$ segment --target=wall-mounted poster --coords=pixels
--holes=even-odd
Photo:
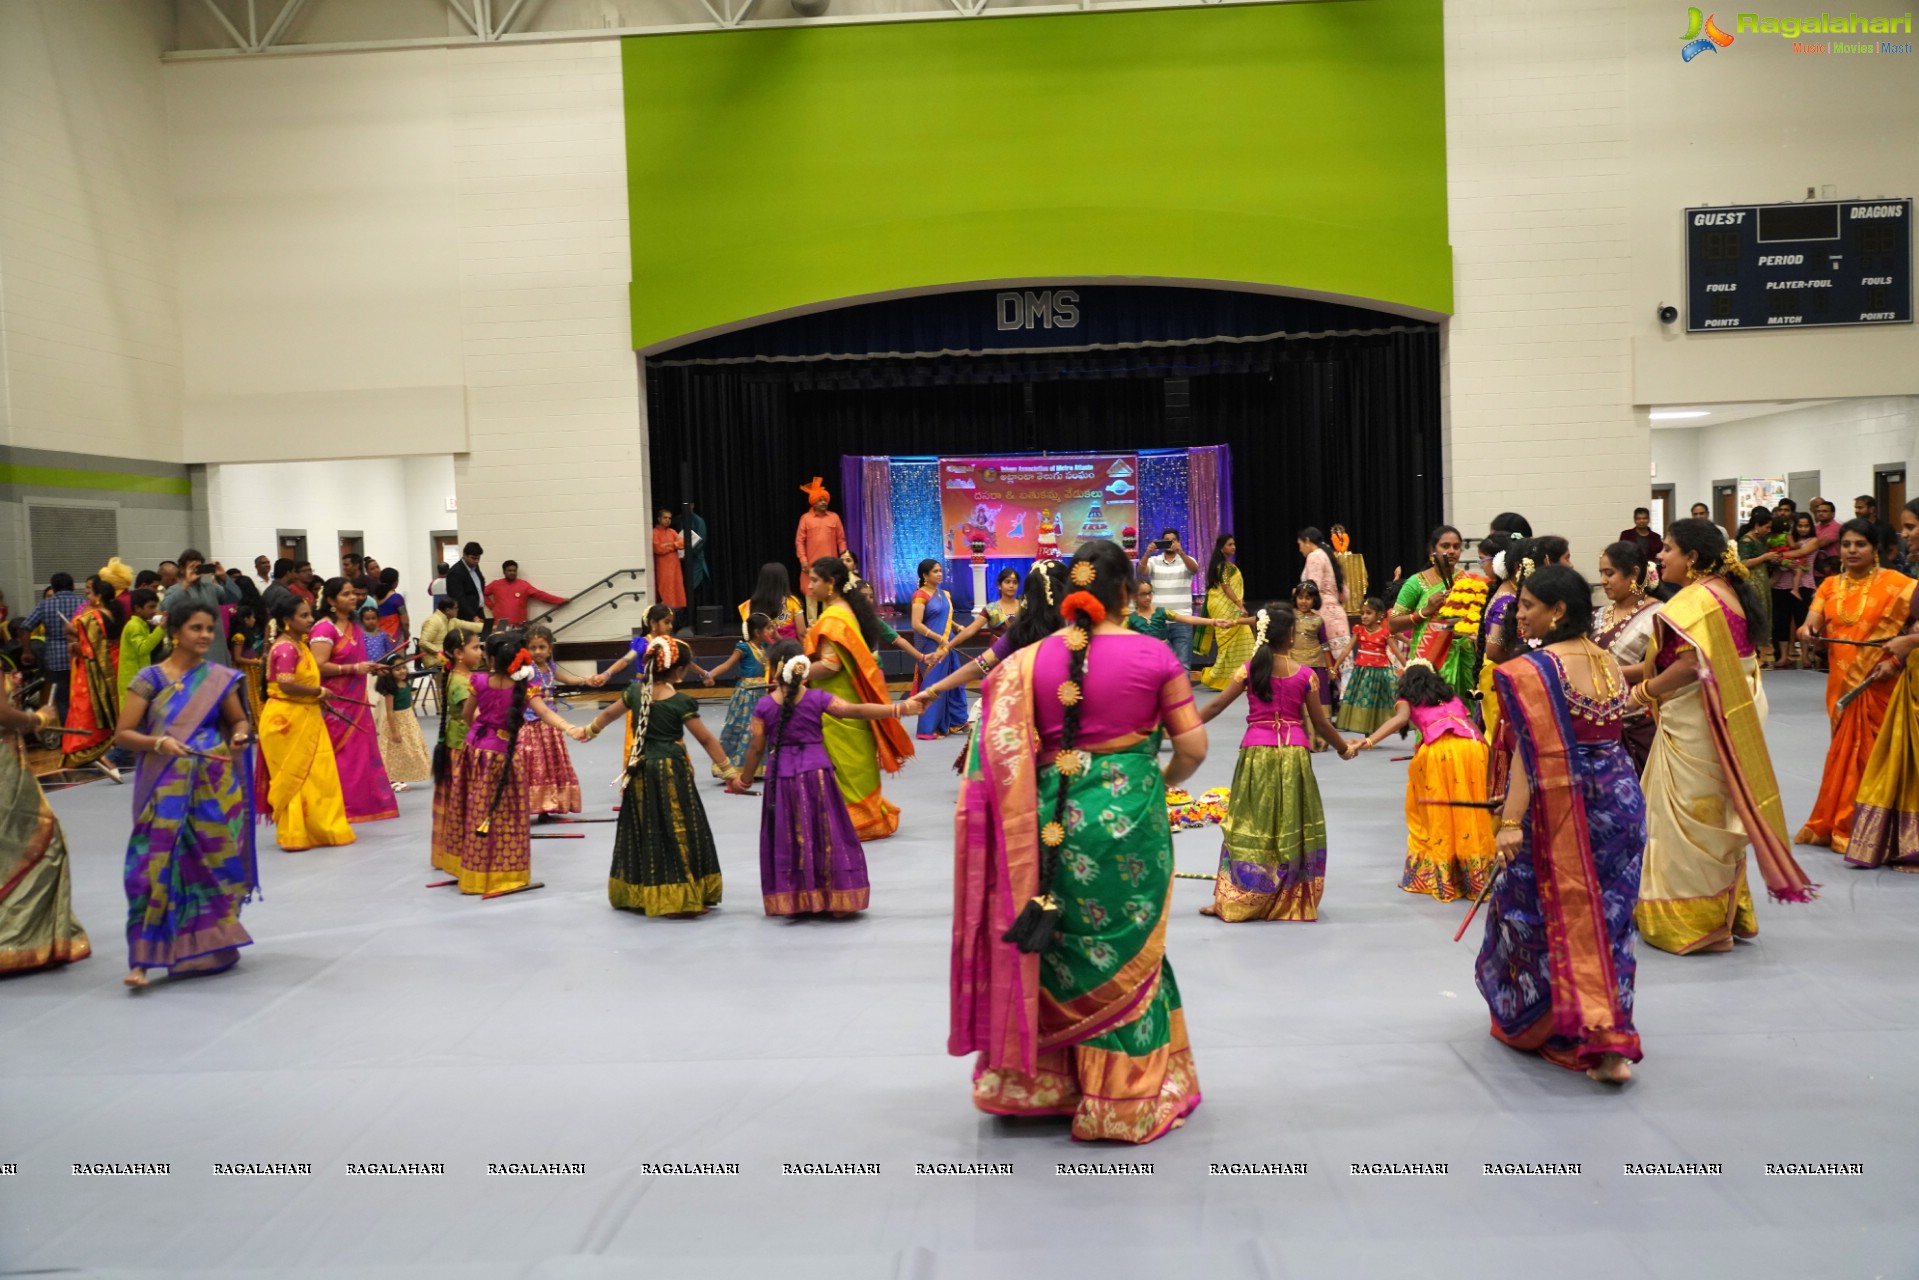
[[[1741,522],[1756,507],[1776,508],[1779,502],[1788,496],[1788,486],[1786,478],[1740,478],[1737,483],[1737,497],[1739,518]]]
[[[973,539],[983,540],[988,557],[1046,558],[1071,556],[1081,541],[1097,539],[1120,540],[1122,532],[1136,525],[1138,508],[1138,459],[1135,453],[1005,457],[957,457],[940,459],[941,507],[947,557],[968,557]]]

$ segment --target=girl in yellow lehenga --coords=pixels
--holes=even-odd
[[[838,558],[824,557],[810,565],[806,590],[820,610],[803,643],[813,663],[808,683],[851,702],[889,702],[890,694],[872,649],[879,627],[871,605],[860,593],[847,591],[851,571]],[[896,772],[914,752],[911,739],[900,720],[843,720],[828,716],[823,719],[824,744],[834,764],[838,785],[862,841],[884,838],[898,831],[900,809],[881,794],[881,771]]]
[[[1656,621],[1650,678],[1634,687],[1633,699],[1656,716],[1657,732],[1643,777],[1649,833],[1635,918],[1641,935],[1650,945],[1678,954],[1732,950],[1734,938],[1751,939],[1758,930],[1745,872],[1745,848],[1751,842],[1770,895],[1783,901],[1809,901],[1815,889],[1791,855],[1780,798],[1763,732],[1768,707],[1747,619],[1759,613],[1747,572],[1718,529],[1707,520],[1685,518],[1670,525],[1661,562],[1663,579],[1685,587],[1665,605]]]
[[[1231,533],[1222,533],[1217,538],[1207,571],[1206,613],[1209,618],[1245,620],[1217,632],[1216,658],[1213,664],[1201,677],[1202,683],[1215,690],[1224,690],[1250,659],[1255,648],[1253,632],[1244,602],[1243,574],[1233,560],[1236,553],[1236,540]]]
[[[1795,837],[1798,844],[1829,845],[1835,852],[1846,854],[1855,820],[1855,804],[1869,760],[1891,704],[1896,663],[1877,646],[1829,644],[1826,701],[1833,736],[1826,757],[1818,796],[1810,817]],[[1821,582],[1797,638],[1808,640],[1883,642],[1902,632],[1910,616],[1916,583],[1905,575],[1878,567],[1874,526],[1866,520],[1852,520],[1842,527],[1837,546],[1844,571]]]
[[[276,820],[278,846],[289,852],[355,843],[356,838],[346,816],[342,787],[323,709],[325,695],[318,664],[306,642],[314,623],[311,604],[298,596],[276,603],[271,617],[278,636],[263,659],[267,693],[259,724],[260,745],[266,765],[267,813]]]

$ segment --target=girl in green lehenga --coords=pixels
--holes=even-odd
[[[957,826],[951,1053],[980,1053],[972,1084],[975,1107],[995,1115],[1071,1116],[1073,1137],[1146,1143],[1177,1127],[1201,1100],[1177,985],[1164,949],[1173,878],[1173,856],[1164,787],[1188,778],[1204,758],[1206,741],[1180,661],[1163,642],[1127,630],[1120,619],[1132,586],[1132,566],[1115,543],[1093,540],[1082,545],[1071,564],[1075,589],[1060,605],[1069,627],[1007,657],[986,683],[975,767],[962,790]],[[1156,748],[1162,731],[1172,733],[1174,754],[1162,773]]]

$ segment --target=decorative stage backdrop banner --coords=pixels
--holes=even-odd
[[[1032,559],[1071,556],[1081,542],[1100,538],[1120,542],[1136,533],[1139,487],[1139,461],[1136,453],[1052,455],[1020,457],[943,457],[939,465],[945,556],[952,559],[969,559],[974,541],[982,542],[988,558]]]
[[[947,571],[945,588],[963,613],[973,609],[969,545],[954,551],[955,526],[994,516],[1000,546],[988,546],[988,583],[1009,567],[1024,578],[1039,551],[1041,532],[1036,519],[1027,520],[1013,541],[1014,506],[1052,515],[1057,524],[1064,506],[1065,531],[1060,533],[1060,554],[1068,557],[1082,538],[1106,536],[1118,542],[1129,524],[1140,531],[1138,546],[1143,549],[1166,528],[1177,529],[1202,564],[1217,534],[1233,527],[1231,446],[1215,445],[1189,448],[1045,455],[1008,454],[996,458],[850,455],[841,456],[841,488],[847,537],[882,602],[901,607],[917,587],[917,562],[944,556]],[[1060,483],[1021,501],[984,498],[976,487],[963,512],[950,495],[967,491],[943,489],[947,465],[969,468],[976,478],[987,468],[1002,478],[1014,467],[1055,466],[1088,479]],[[1133,468],[1133,476],[1107,474],[1118,463]],[[1103,494],[1097,515],[1092,512],[1091,493]],[[1125,493],[1107,494],[1108,487],[1125,480]],[[1068,497],[1052,496],[1064,484]],[[950,517],[946,503],[956,503]]]

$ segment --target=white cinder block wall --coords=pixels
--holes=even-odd
[[[1651,432],[1653,462],[1658,467],[1658,483],[1674,483],[1681,508],[1695,501],[1711,502],[1711,484],[1717,480],[1786,476],[1795,472],[1819,472],[1819,492],[1834,501],[1842,518],[1850,518],[1853,497],[1874,492],[1874,467],[1900,463],[1919,455],[1919,397],[1883,397],[1830,402],[1716,425]],[[1919,497],[1919,486],[1909,482],[1908,493]]]
[[[1648,495],[1646,420],[1632,409],[1629,305],[1631,157],[1626,3],[1612,0],[1577,5],[1517,5],[1498,0],[1447,0],[1444,6],[1450,235],[1455,264],[1455,314],[1445,327],[1446,516],[1472,540],[1484,534],[1491,516],[1509,508],[1528,515],[1537,532],[1558,532],[1573,540],[1577,564],[1589,563]]]
[[[609,40],[589,43],[495,47],[464,52],[449,63],[460,265],[461,338],[467,393],[468,452],[456,459],[460,533],[485,545],[489,571],[510,555],[542,588],[569,596],[613,570],[648,564],[646,445],[639,363],[631,348],[628,290],[631,275],[620,45]],[[579,636],[625,635],[633,612],[607,610],[572,633]]]
[[[7,0],[0,11],[0,257],[0,445],[127,458],[180,461],[181,349],[174,278],[174,220],[169,181],[161,53],[172,41],[171,7],[146,0]]]
[[[445,496],[453,491],[452,458],[440,457],[323,462],[213,465],[206,467],[210,533],[208,554],[228,565],[250,568],[256,555],[276,556],[278,530],[304,532],[316,571],[331,577],[337,571],[338,535],[345,531],[361,531],[366,552],[402,573],[401,591],[424,598],[431,572],[429,532],[451,526],[452,516],[444,511]]]

